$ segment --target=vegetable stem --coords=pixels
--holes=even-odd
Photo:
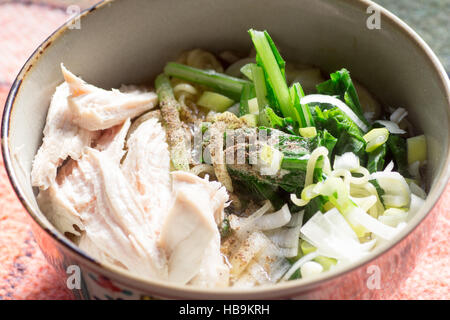
[[[294,83],[290,90],[292,100],[296,115],[298,116],[298,123],[301,128],[306,127],[312,127],[315,125],[314,120],[307,104],[301,104],[300,99],[305,96],[304,92],[299,82]]]
[[[251,92],[251,88],[250,84],[244,84],[243,87],[242,93],[240,98],[239,115],[239,116],[243,116],[250,113],[249,109],[249,105],[248,101],[250,98]]]
[[[267,90],[265,82],[264,73],[263,69],[260,67],[256,65],[252,65],[251,68],[252,76],[255,88],[255,91],[258,103],[258,107],[260,112],[266,107],[268,106],[268,101],[266,97],[267,95]]]
[[[181,64],[170,62],[164,67],[164,72],[167,76],[171,76],[202,85],[204,85],[219,93],[229,97],[235,101],[239,101],[244,84],[252,84],[249,81],[233,77],[210,70],[204,70],[195,68]]]
[[[169,78],[166,75],[162,74],[155,79],[155,86],[159,101],[163,123],[166,129],[167,137],[169,146],[172,165],[175,170],[189,171],[189,164],[188,153],[186,149],[185,133],[179,117],[179,105],[174,96],[173,90],[171,86]]]
[[[279,106],[282,114],[286,117],[291,116],[294,120],[295,116],[291,107],[291,101],[288,87],[286,83],[284,73],[280,67],[280,62],[284,69],[284,62],[275,47],[272,40],[266,31],[263,32],[250,29],[249,32],[257,53],[258,64],[263,68],[266,75],[266,79],[272,89],[275,99]]]

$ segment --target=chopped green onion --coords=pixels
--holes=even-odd
[[[350,198],[349,193],[342,179],[334,177],[329,177],[323,182],[319,182],[314,188],[314,185],[311,185],[304,189],[305,190],[313,186],[315,192],[320,195],[327,196],[329,201],[334,205],[349,223],[355,233],[360,237],[364,236],[367,231],[363,226],[353,221],[350,221],[349,216],[351,212],[358,208],[354,202]],[[304,190],[302,193],[302,199],[304,198],[303,195]]]
[[[302,240],[301,243],[301,248],[303,255],[306,255],[317,250],[318,249],[307,241],[306,240]]]
[[[206,91],[205,91],[199,99],[198,98],[197,104],[202,107],[218,112],[223,112],[233,105],[234,101],[231,99],[223,95],[214,92]]]
[[[264,145],[261,149],[258,155],[258,162],[260,169],[260,173],[263,175],[273,175],[277,173],[280,169],[283,158],[283,153],[276,149],[268,145]]]
[[[322,266],[324,270],[325,271],[329,270],[331,267],[337,264],[337,260],[336,259],[323,256],[317,256],[317,257],[313,259],[315,261],[322,265]]]
[[[244,121],[245,124],[249,127],[257,127],[258,125],[258,116],[254,114],[247,114],[240,117],[240,119]]]
[[[407,139],[407,152],[408,164],[411,164],[417,161],[421,163],[427,160],[427,146],[426,139],[424,135],[414,137],[410,138]]]
[[[366,152],[372,152],[387,141],[389,136],[389,131],[385,128],[377,128],[370,130],[368,133],[363,136],[363,138],[366,142]]]
[[[317,132],[316,127],[306,127],[302,128],[299,128],[299,132],[302,137],[308,138],[312,138],[316,136],[317,134]]]
[[[246,64],[240,69],[241,73],[245,75],[248,79],[253,80],[252,70],[251,70],[254,65],[257,65],[254,63],[250,63]]]
[[[258,102],[256,97],[249,100],[248,101],[248,105],[249,113],[252,114],[258,115],[260,113],[259,110]]]

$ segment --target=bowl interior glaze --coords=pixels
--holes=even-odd
[[[386,106],[407,108],[410,117],[420,131],[425,133],[428,143],[428,176],[430,194],[425,205],[397,239],[404,237],[422,220],[437,200],[447,183],[449,175],[449,142],[450,104],[448,81],[441,65],[426,44],[408,27],[385,10],[381,10],[381,29],[368,30],[366,23],[370,14],[365,12],[371,2],[354,0],[293,0],[273,1],[267,0],[251,1],[207,0],[173,1],[118,0],[104,3],[82,16],[80,29],[63,28],[50,37],[35,53],[21,71],[8,99],[2,130],[4,158],[15,189],[35,220],[55,232],[37,206],[29,177],[32,160],[41,142],[43,128],[50,98],[56,86],[63,81],[59,66],[61,62],[73,72],[87,81],[104,88],[118,87],[122,84],[136,84],[150,82],[162,69],[165,63],[173,59],[184,49],[205,48],[215,52],[232,48],[246,54],[251,46],[248,28],[267,29],[279,47],[286,61],[294,61],[317,66],[325,72],[331,72],[343,67],[351,71],[352,77],[362,83]],[[374,253],[372,257],[385,250],[387,246]],[[292,285],[302,286],[302,281]]]

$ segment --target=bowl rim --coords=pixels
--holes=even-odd
[[[416,215],[416,219],[390,242],[376,250],[367,257],[356,262],[314,278],[308,279],[302,279],[275,284],[270,286],[261,286],[247,289],[225,288],[204,288],[182,285],[175,285],[164,281],[149,279],[133,274],[128,271],[112,265],[101,263],[92,258],[80,249],[54,227],[42,221],[24,195],[13,168],[9,146],[10,120],[16,98],[19,93],[22,82],[39,58],[52,43],[57,38],[67,32],[74,19],[83,18],[92,12],[118,0],[103,0],[72,18],[68,20],[43,41],[27,60],[19,72],[12,85],[7,98],[2,116],[1,135],[2,153],[8,177],[16,195],[35,223],[42,229],[68,253],[76,256],[84,262],[90,269],[118,276],[121,279],[112,279],[123,284],[143,291],[150,290],[167,297],[178,297],[187,295],[205,298],[239,298],[250,297],[254,298],[270,296],[272,298],[284,296],[290,293],[309,291],[314,288],[348,274],[379,258],[396,247],[406,238],[411,235],[428,216],[434,208],[442,195],[448,183],[450,175],[450,147],[448,148],[445,163],[437,178],[432,192],[428,196],[425,204]],[[450,80],[441,63],[432,50],[416,32],[398,17],[383,7],[369,0],[339,0],[352,6],[357,9],[366,11],[370,7],[376,7],[384,19],[383,23],[389,23],[416,45],[422,55],[424,55],[430,68],[435,72],[445,93],[448,107],[450,110]],[[446,121],[450,122],[450,111]],[[450,142],[450,129],[447,134]]]

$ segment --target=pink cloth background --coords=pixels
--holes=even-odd
[[[34,239],[29,226],[29,217],[17,199],[10,185],[1,159],[0,166],[0,299],[71,299],[72,295],[64,286],[52,268],[45,260]],[[53,6],[24,4],[25,1],[14,1],[10,3],[4,3],[0,0],[0,110],[2,110],[10,86],[23,63],[37,46],[53,31],[67,19],[68,15],[63,8]],[[450,226],[450,183],[439,205],[441,210],[434,233],[428,247],[419,259],[415,269],[392,296],[384,297],[388,299],[450,299],[450,256],[449,252]]]

